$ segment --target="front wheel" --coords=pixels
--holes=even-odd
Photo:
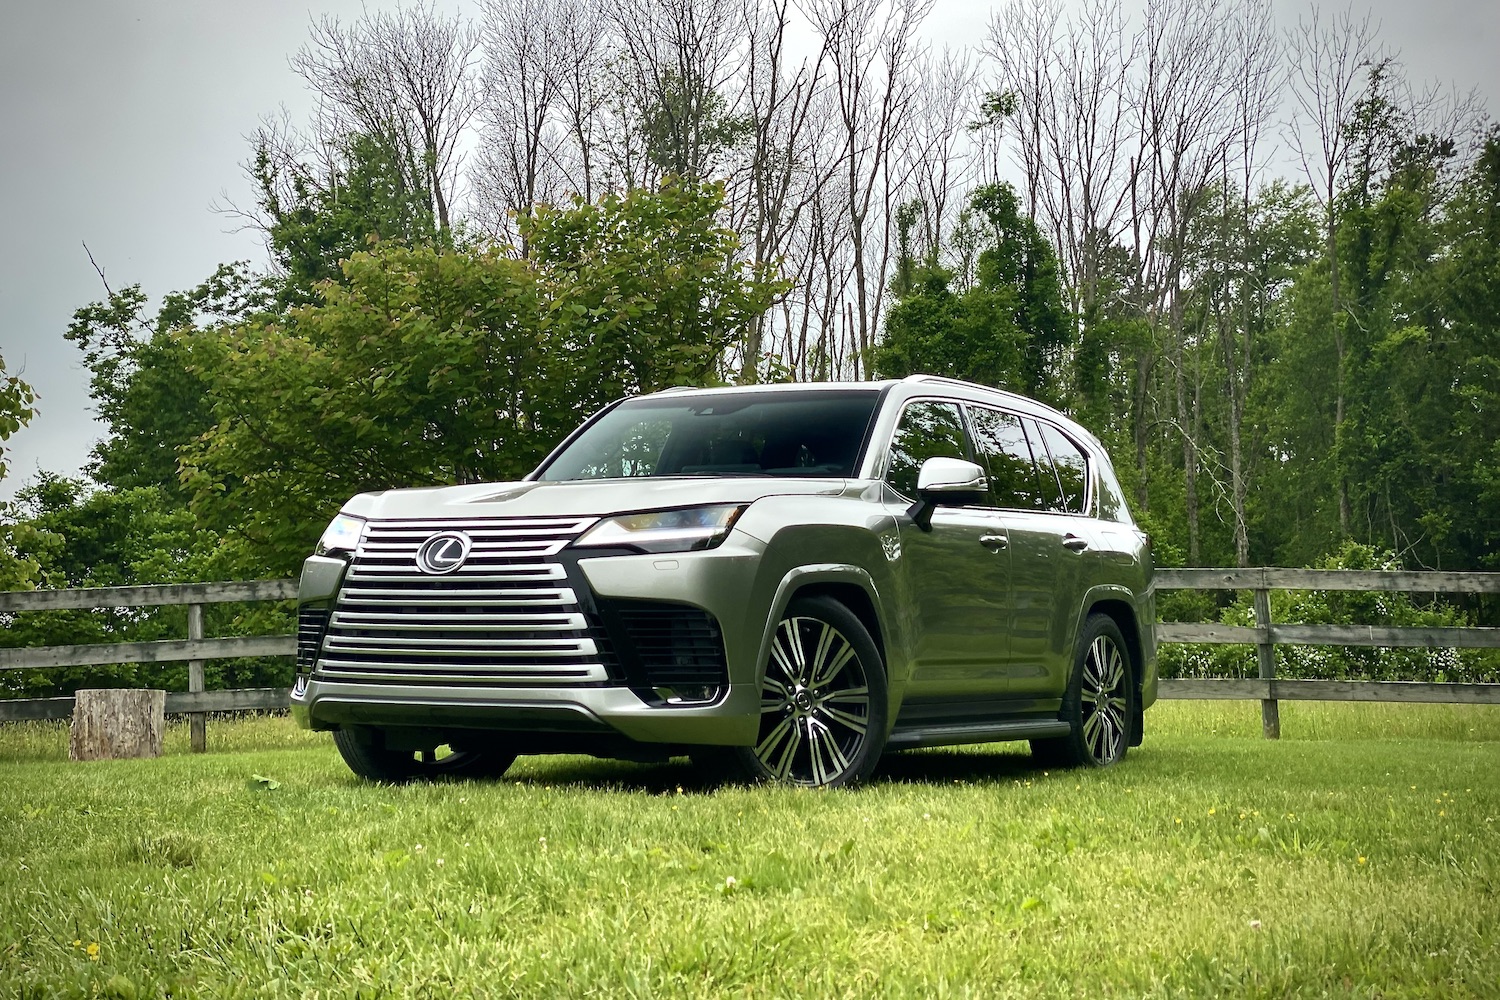
[[[1080,766],[1101,767],[1112,765],[1124,757],[1131,742],[1130,722],[1135,716],[1136,693],[1128,650],[1118,624],[1106,614],[1093,614],[1087,619],[1078,640],[1074,666],[1063,702],[1061,720],[1069,724],[1072,730],[1065,737],[1031,740],[1032,753],[1042,764],[1064,767]]]
[[[516,759],[515,753],[488,746],[463,747],[445,744],[416,750],[401,750],[388,747],[385,733],[377,728],[355,727],[334,732],[334,742],[345,762],[356,775],[371,781],[399,783],[422,779],[480,778],[501,776]]]
[[[733,749],[731,756],[751,779],[814,787],[838,787],[859,783],[871,774],[884,747],[887,718],[887,689],[885,671],[879,651],[864,624],[843,604],[829,597],[794,597],[776,626],[762,684],[759,730],[755,746]]]

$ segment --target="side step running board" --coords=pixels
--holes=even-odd
[[[1054,719],[1017,721],[949,724],[930,723],[915,727],[899,729],[891,733],[887,741],[887,749],[895,750],[947,745],[1058,737],[1067,735],[1070,730],[1069,724]]]

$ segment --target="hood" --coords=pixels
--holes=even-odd
[[[772,495],[837,495],[843,492],[848,480],[771,477],[721,478],[675,477],[632,479],[494,483],[444,487],[395,490],[358,495],[342,507],[345,513],[372,519],[466,519],[490,517],[598,515],[710,504],[747,503]]]

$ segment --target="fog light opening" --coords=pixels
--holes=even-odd
[[[678,706],[688,706],[709,704],[719,699],[721,688],[716,685],[687,685],[676,687],[655,687],[654,691],[667,705]]]

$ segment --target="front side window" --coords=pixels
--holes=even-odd
[[[1014,415],[985,407],[971,406],[970,411],[976,450],[986,463],[990,486],[990,502],[1000,508],[1027,510],[1048,510],[1052,505],[1054,489],[1043,491],[1041,478],[1020,419]]]
[[[880,395],[868,390],[825,390],[801,392],[763,391],[646,397],[625,401],[592,423],[535,477],[543,481],[674,476],[775,476],[852,477]]]
[[[947,457],[966,460],[970,457],[958,404],[938,401],[918,401],[906,405],[892,441],[884,480],[907,498],[915,498],[920,467],[928,458]]]

